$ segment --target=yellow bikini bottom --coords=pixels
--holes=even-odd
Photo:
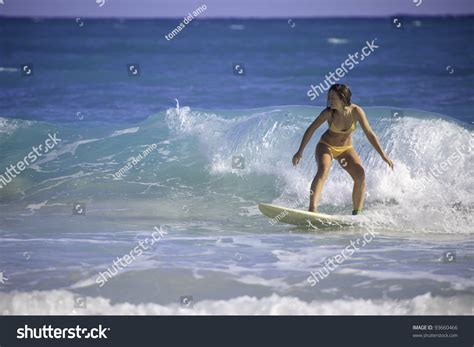
[[[352,148],[352,145],[346,146],[335,146],[331,145],[326,142],[322,140],[318,141],[326,145],[330,151],[333,158],[334,159],[335,159],[342,154],[348,150]]]

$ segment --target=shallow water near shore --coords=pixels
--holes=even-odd
[[[473,297],[472,264],[472,203],[468,204],[472,182],[467,173],[472,167],[472,152],[467,151],[457,163],[457,172],[447,171],[428,188],[422,189],[427,180],[415,172],[430,168],[415,156],[431,157],[436,149],[413,153],[400,150],[396,142],[419,146],[405,129],[444,127],[445,141],[468,143],[472,132],[456,122],[420,112],[395,120],[384,118],[384,109],[368,109],[368,114],[382,142],[389,143],[388,152],[399,170],[392,173],[372,151],[364,152],[362,138],[356,133],[354,141],[367,171],[368,198],[365,214],[356,217],[364,221],[364,227],[328,228],[318,230],[271,223],[258,211],[257,204],[262,201],[306,209],[308,188],[315,168],[309,145],[300,168],[292,168],[290,159],[279,155],[283,148],[297,145],[300,129],[317,110],[305,107],[288,106],[244,111],[234,117],[219,111],[172,108],[149,118],[129,131],[98,127],[87,138],[81,130],[55,124],[54,130],[65,135],[58,154],[47,157],[29,173],[25,172],[2,190],[1,238],[2,269],[9,281],[1,287],[0,308],[3,314],[42,313],[129,313],[236,314],[240,313],[341,314],[471,314]],[[340,167],[333,165],[331,176],[323,192],[320,210],[327,213],[350,214],[351,180]],[[100,286],[96,278],[114,264],[114,260],[130,253],[160,226],[167,232],[161,239]],[[350,256],[316,283],[307,279],[352,243],[358,246]],[[132,157],[155,142],[156,149],[119,179],[112,175]],[[32,127],[30,123],[16,123],[17,128],[3,142],[18,143],[14,138],[23,132],[51,131],[51,127]],[[245,156],[245,168],[232,168],[232,154]],[[85,215],[73,215],[73,206],[79,202],[84,206]],[[87,307],[74,308],[78,295],[86,297]],[[182,297],[192,296],[193,309],[181,303]],[[366,243],[363,237],[369,230],[375,235]],[[445,182],[450,182],[451,192],[444,191]],[[101,142],[100,146],[90,146],[90,141]],[[117,154],[116,147],[127,149]],[[293,135],[280,137],[279,132]]]

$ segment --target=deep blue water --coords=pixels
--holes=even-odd
[[[132,20],[111,20],[64,19],[58,20],[0,19],[0,67],[19,69],[0,72],[0,116],[28,119],[68,122],[80,119],[119,122],[134,122],[145,119],[151,114],[173,106],[175,97],[188,106],[209,109],[237,109],[285,105],[302,105],[321,106],[326,103],[323,95],[312,102],[306,94],[311,85],[322,82],[326,74],[340,66],[350,53],[359,52],[366,43],[375,39],[379,47],[339,81],[351,85],[354,102],[362,106],[383,106],[418,109],[444,114],[470,123],[474,120],[472,112],[474,77],[474,48],[470,43],[474,33],[474,18],[433,17],[429,18],[399,17],[402,26],[398,29],[391,18],[335,19],[296,19],[290,24],[285,20],[195,20],[170,41],[164,37],[180,24],[180,19]],[[21,64],[33,64],[33,76],[23,78],[19,68]],[[127,64],[139,64],[140,76],[128,76]],[[245,76],[233,75],[233,63],[245,65]]]

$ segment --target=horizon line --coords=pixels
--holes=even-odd
[[[415,18],[444,18],[448,17],[463,18],[474,17],[474,12],[469,14],[421,14],[419,15],[399,13],[391,15],[360,15],[338,16],[292,16],[291,19],[362,19],[366,18],[385,19],[389,19],[394,17]],[[180,17],[173,17],[175,16],[166,17],[148,16],[150,17],[134,16],[129,17],[125,16],[49,16],[45,15],[35,16],[12,15],[0,14],[0,18],[17,19],[73,19],[77,18],[90,19],[108,19],[131,20],[153,19],[168,20],[182,20],[187,15]],[[240,16],[218,17],[207,16],[192,19],[201,20],[288,20],[288,16],[282,17],[278,16],[274,17],[248,16]]]

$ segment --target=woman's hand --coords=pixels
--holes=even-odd
[[[389,166],[393,171],[394,166],[392,161],[387,157],[383,157],[383,159]]]
[[[293,157],[292,161],[293,165],[293,166],[297,166],[300,161],[302,157],[302,153],[301,153],[298,151]]]

